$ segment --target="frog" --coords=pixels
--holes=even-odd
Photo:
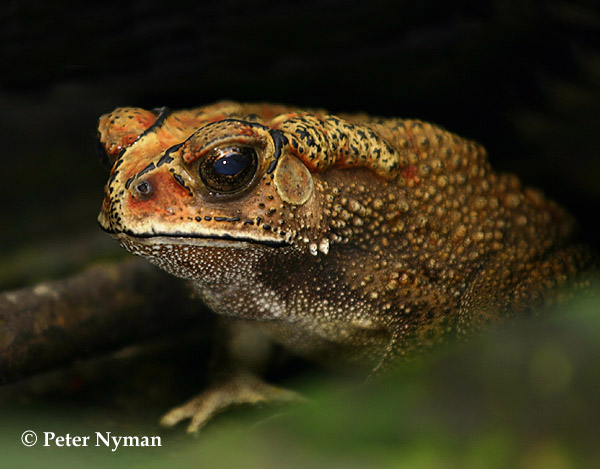
[[[231,325],[230,340],[240,362],[252,362],[250,348],[262,349],[264,342],[275,342],[293,353],[329,366],[376,375],[439,345],[515,318],[529,315],[564,296],[562,287],[568,283],[584,284],[579,275],[597,265],[594,254],[576,239],[577,223],[568,212],[537,189],[523,186],[517,176],[493,171],[484,147],[434,124],[415,119],[377,117],[361,113],[350,114],[267,103],[248,104],[226,101],[197,108],[179,110],[120,107],[98,119],[98,148],[110,171],[99,218],[100,226],[130,252],[187,281],[206,305]],[[249,365],[233,366],[231,376],[163,416],[162,423],[171,426],[190,418],[189,431],[197,431],[216,413],[235,403],[297,399],[299,394],[262,381]],[[244,335],[253,338],[241,347],[235,338]]]

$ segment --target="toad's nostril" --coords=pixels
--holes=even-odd
[[[134,186],[134,189],[137,194],[142,197],[147,198],[153,195],[154,190],[151,184],[146,180],[142,180]]]

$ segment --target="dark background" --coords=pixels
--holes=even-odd
[[[599,11],[593,1],[391,1],[347,2],[338,0],[285,2],[224,0],[217,2],[35,2],[7,1],[0,8],[0,132],[2,169],[0,231],[0,285],[10,288],[74,271],[91,260],[118,252],[94,225],[106,174],[95,158],[94,142],[97,117],[119,105],[193,107],[224,99],[279,102],[327,108],[333,112],[363,111],[384,116],[415,117],[434,122],[486,145],[494,168],[518,173],[525,183],[539,187],[574,212],[583,228],[583,238],[598,247],[600,95]]]

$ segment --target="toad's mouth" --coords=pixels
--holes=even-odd
[[[291,246],[290,242],[265,239],[256,239],[249,237],[236,237],[225,233],[221,234],[208,235],[193,234],[181,232],[163,233],[136,233],[129,231],[113,231],[102,227],[102,229],[118,240],[132,242],[136,244],[151,245],[184,245],[202,247],[250,248],[257,245],[275,248]]]

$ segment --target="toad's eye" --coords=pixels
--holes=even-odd
[[[229,194],[234,193],[246,187],[252,180],[256,172],[258,165],[258,158],[256,152],[253,148],[249,147],[235,146],[237,147],[216,148],[205,157],[200,163],[199,172],[202,181],[209,190],[217,194]]]

